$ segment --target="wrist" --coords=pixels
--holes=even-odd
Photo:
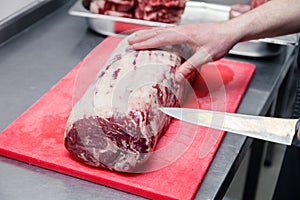
[[[239,22],[239,20],[234,19],[230,19],[232,20],[224,21],[222,24],[223,28],[221,29],[226,30],[226,36],[230,42],[231,43],[234,45],[239,42],[244,41],[245,41],[244,39],[247,33],[247,30],[244,25]]]

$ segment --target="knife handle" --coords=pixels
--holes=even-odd
[[[300,142],[297,137],[297,133],[300,127],[300,118],[299,118],[296,124],[295,130],[295,134],[293,138],[292,145],[299,147],[300,147]]]

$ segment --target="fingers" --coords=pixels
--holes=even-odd
[[[201,48],[191,57],[178,68],[175,75],[175,79],[177,82],[181,82],[185,79],[189,79],[192,74],[202,66],[200,65],[202,65],[208,62],[212,61],[212,58],[204,48]]]
[[[133,47],[135,49],[145,49],[154,48],[162,46],[187,43],[188,42],[188,38],[171,27],[169,28],[156,28],[145,30],[138,31],[129,36],[128,41]]]
[[[128,37],[128,41],[130,45],[131,44],[142,42],[148,39],[149,39],[155,35],[155,32],[150,29],[148,30],[140,30],[135,32]]]
[[[236,12],[243,13],[248,12],[251,8],[251,6],[246,4],[235,4],[231,6],[231,10],[238,11]]]
[[[131,44],[133,48],[137,50],[144,49],[155,48],[168,45],[181,44],[189,44],[196,47],[196,53],[193,55],[177,69],[175,76],[176,81],[179,82],[183,81],[184,79],[188,79],[200,66],[207,62],[212,61],[212,56],[207,52],[205,48],[198,46],[200,46],[197,41],[191,37],[188,37],[188,33],[186,33],[187,27],[185,26],[177,26],[173,27],[161,28],[156,28],[138,31],[129,36],[128,40],[129,44]]]
[[[232,5],[229,13],[229,17],[230,19],[238,16],[249,11],[251,8],[251,6],[246,4],[236,4]]]

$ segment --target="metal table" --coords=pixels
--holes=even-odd
[[[89,30],[84,19],[70,16],[67,11],[74,1],[70,1],[63,6],[5,42],[0,45],[0,91],[1,95],[0,102],[0,127],[1,131],[11,123],[64,76],[97,45],[105,38]],[[61,200],[70,199],[78,200],[85,199],[144,199],[144,198],[66,175],[0,156],[0,200],[51,199]],[[259,115],[265,115],[271,106],[277,98],[279,89],[283,81],[292,65],[295,58],[295,48],[291,46],[282,47],[282,52],[279,56],[267,58],[249,58],[233,56],[227,58],[254,63],[257,67],[256,72],[237,112]],[[219,199],[223,197],[246,152],[250,149],[253,139],[227,133],[196,196],[196,199]]]

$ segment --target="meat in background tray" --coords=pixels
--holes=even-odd
[[[184,11],[187,0],[83,0],[84,7],[94,13],[114,16],[132,18],[153,21],[168,23],[178,23]]]

